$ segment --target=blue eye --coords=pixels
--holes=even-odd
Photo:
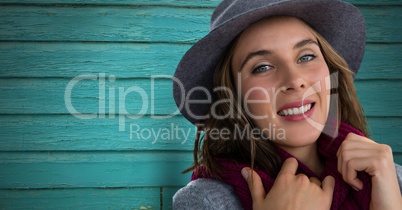
[[[263,65],[259,66],[254,69],[253,69],[252,73],[257,73],[264,72],[271,69],[271,66],[267,65]]]
[[[298,61],[299,62],[305,62],[313,60],[316,56],[313,54],[307,54],[309,55],[305,55],[301,57]]]

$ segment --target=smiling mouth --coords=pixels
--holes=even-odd
[[[279,111],[277,114],[281,116],[288,116],[301,115],[305,113],[311,109],[315,104],[316,103],[311,103],[300,107],[290,108]]]

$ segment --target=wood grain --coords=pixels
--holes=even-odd
[[[208,7],[215,8],[222,0],[202,0],[204,1],[196,0],[148,0],[144,1],[128,0],[67,0],[63,1],[59,0],[21,0],[17,2],[8,0],[0,0],[0,3],[9,4],[46,4],[64,4],[71,5],[69,4],[78,5],[82,4],[97,5],[102,5],[106,6],[115,5],[120,5],[129,6],[127,5],[142,6],[144,5],[149,6],[161,6],[159,5],[167,6],[190,7]],[[398,0],[347,0],[345,1],[357,5],[402,5],[402,3]]]
[[[108,118],[102,119],[98,118],[83,120],[70,115],[6,115],[0,117],[0,147],[2,151],[100,151],[104,150],[109,151],[131,150],[140,151],[165,150],[185,150],[189,151],[193,149],[194,139],[196,128],[181,116],[162,119],[155,119],[149,116],[145,116],[138,119],[131,119],[127,118],[124,124],[125,131],[119,131],[119,118],[112,119]]]
[[[84,208],[91,209],[122,209],[153,210],[160,209],[160,187],[154,188],[97,188],[57,189],[30,189],[8,190],[6,189],[0,190],[0,208],[3,209],[80,209]]]
[[[101,152],[83,152],[4,152],[0,153],[0,181],[1,179],[0,188],[21,188],[25,189],[34,188],[95,188],[93,187],[114,188],[149,187],[172,186],[183,186],[188,182],[190,174],[180,174],[183,170],[190,166],[192,156],[190,152],[160,152],[156,151],[148,152],[121,151]]]
[[[163,195],[163,210],[169,210],[173,209],[172,206],[172,199],[173,195],[180,189],[177,187],[165,187],[162,189]]]
[[[60,77],[71,78],[83,74],[96,74],[103,73],[108,76],[113,75],[117,78],[137,78],[150,77],[154,75],[173,75],[179,61],[186,50],[190,48],[191,44],[167,44],[155,43],[151,44],[141,43],[96,43],[56,42],[0,42],[0,66],[0,77]],[[402,79],[402,71],[395,70],[400,68],[399,60],[402,57],[401,44],[375,44],[369,43],[366,47],[365,56],[359,73],[356,79]]]
[[[114,41],[133,42],[162,42],[185,43],[193,43],[209,32],[209,18],[212,13],[212,9],[206,8],[191,9],[183,7],[174,8],[158,6],[150,7],[136,7],[132,8],[123,6],[107,7],[81,6],[27,6],[1,5],[0,10],[0,32],[0,39],[13,41],[17,40],[38,41],[93,41],[110,42]],[[400,35],[402,31],[402,24],[393,24],[397,20],[402,20],[401,6],[381,6],[380,8],[372,6],[361,6],[360,8],[365,17],[367,25],[367,42],[401,42]]]
[[[119,120],[106,118],[102,119],[97,118],[88,120],[83,120],[67,115],[20,115],[18,116],[10,115],[0,117],[0,126],[2,130],[0,134],[0,148],[4,151],[121,151],[141,151],[164,150],[175,151],[180,150],[191,151],[194,145],[195,127],[180,116],[164,119],[154,119],[149,116],[145,116],[137,120],[127,119],[125,123],[125,131],[119,131]],[[402,126],[402,119],[398,117],[370,117],[369,124],[372,130],[372,138],[381,143],[386,143],[392,146],[396,152],[402,152],[399,130]]]

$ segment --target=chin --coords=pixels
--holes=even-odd
[[[291,129],[286,129],[285,132],[285,136],[287,136],[283,139],[274,139],[275,143],[280,145],[292,147],[303,147],[315,143],[321,134],[322,131],[320,130],[315,129],[314,127],[310,126],[308,128],[304,128],[304,126],[301,127],[300,126],[297,130]]]

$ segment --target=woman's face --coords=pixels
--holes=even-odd
[[[262,20],[248,27],[240,36],[234,51],[231,68],[237,91],[242,100],[246,113],[252,120],[255,126],[262,130],[264,135],[283,147],[300,147],[309,145],[315,142],[319,136],[327,119],[330,93],[329,70],[316,39],[306,25],[296,18],[288,17],[276,17]]]

